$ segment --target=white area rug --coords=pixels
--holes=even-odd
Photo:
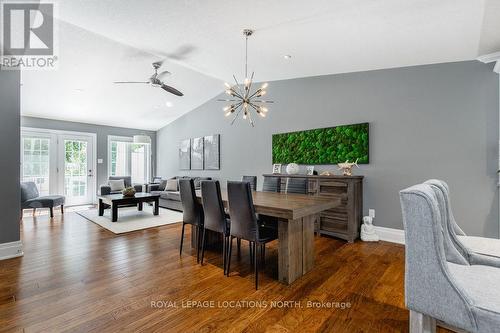
[[[143,211],[138,211],[136,207],[118,208],[118,222],[111,222],[111,209],[106,209],[103,216],[98,216],[98,209],[93,209],[85,211],[75,212],[83,217],[116,234],[120,234],[140,230],[181,222],[182,222],[182,213],[168,209],[160,208],[159,215],[154,217],[152,207],[144,203]]]

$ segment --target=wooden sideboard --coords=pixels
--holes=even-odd
[[[363,176],[342,176],[338,175],[332,176],[310,175],[264,174],[265,177],[281,177],[281,191],[285,193],[287,178],[293,177],[298,178],[307,178],[308,182],[308,186],[307,190],[308,194],[322,197],[341,198],[341,205],[335,208],[329,209],[318,214],[315,220],[315,231],[321,234],[337,237],[352,242],[359,237],[359,231],[363,213]]]

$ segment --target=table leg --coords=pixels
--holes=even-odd
[[[278,276],[280,281],[286,284],[290,284],[311,270],[314,264],[314,216],[308,216],[303,218],[291,220],[286,220],[280,219],[278,223]]]
[[[138,211],[142,211],[143,209],[143,204],[144,203],[140,202],[138,204]]]
[[[103,216],[104,212],[104,204],[102,200],[103,199],[99,199],[98,208],[99,212],[98,214],[99,216]]]
[[[154,210],[153,214],[156,216],[159,215],[159,198],[156,198],[154,202]]]
[[[112,205],[112,222],[116,222],[118,218],[118,208],[117,204],[113,202]]]

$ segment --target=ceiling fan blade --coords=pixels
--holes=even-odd
[[[168,92],[178,96],[183,96],[183,93],[176,89],[172,87],[165,84],[162,84],[161,88]]]
[[[137,84],[135,83],[144,84],[149,84],[149,82],[143,81],[115,81],[112,83],[117,84],[125,84],[132,83]]]
[[[171,75],[171,72],[167,71],[164,71],[160,73],[157,76],[157,78],[161,80],[163,78]]]

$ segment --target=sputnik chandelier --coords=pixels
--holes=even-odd
[[[226,117],[234,115],[231,124],[231,126],[242,112],[243,119],[248,119],[253,128],[254,124],[251,114],[253,110],[262,117],[265,117],[268,109],[265,105],[274,101],[269,100],[265,100],[262,98],[266,93],[267,83],[262,84],[260,88],[259,88],[252,92],[252,86],[254,74],[253,71],[250,78],[248,76],[248,38],[252,35],[254,31],[250,29],[246,29],[242,31],[245,38],[245,78],[242,85],[240,85],[234,74],[233,77],[236,85],[232,86],[226,82],[225,85],[226,89],[225,92],[232,98],[226,99],[218,99],[218,101],[229,103],[231,103],[223,108]]]

